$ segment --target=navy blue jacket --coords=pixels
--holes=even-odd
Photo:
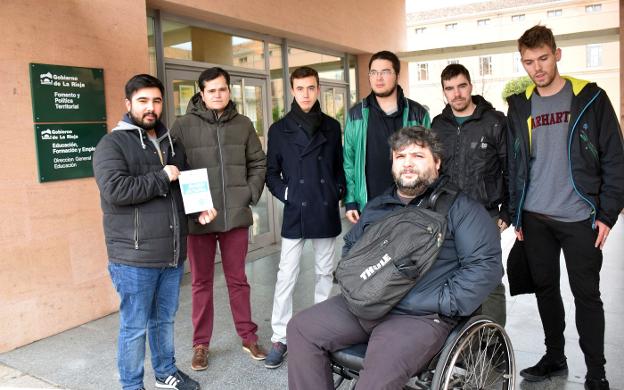
[[[341,230],[339,202],[345,191],[345,184],[340,126],[337,121],[324,114],[319,130],[310,139],[300,126],[293,115],[289,113],[270,127],[268,135],[266,184],[271,193],[284,203],[283,221],[281,235],[285,238],[295,239],[300,238],[327,238],[339,236]]]
[[[405,314],[421,316],[435,313],[450,317],[469,316],[478,308],[494,288],[500,284],[503,273],[499,235],[496,226],[483,206],[475,200],[460,192],[451,207],[447,216],[447,230],[445,239],[437,259],[427,273],[397,305],[392,312],[396,314]],[[362,235],[367,226],[379,220],[389,213],[401,207],[416,207],[423,198],[429,196],[431,188],[422,195],[416,198],[406,206],[397,198],[396,187],[392,187],[383,194],[370,201],[365,208],[359,221],[344,238],[343,258],[353,245]],[[433,186],[439,184],[439,179]]]

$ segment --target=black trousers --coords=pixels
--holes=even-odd
[[[601,250],[594,247],[597,231],[593,230],[590,219],[578,222],[561,222],[536,213],[523,212],[523,229],[527,259],[532,277],[536,287],[536,296],[545,336],[546,353],[553,357],[564,357],[564,344],[565,314],[560,289],[560,254],[563,250],[571,290],[574,297],[576,312],[575,318],[577,330],[579,334],[579,343],[584,355],[589,377],[604,378],[604,342],[605,320],[603,306],[599,290],[600,274],[603,259]]]
[[[400,388],[415,374],[421,371],[424,367],[442,347],[450,332],[456,324],[454,320],[441,318],[436,314],[425,316],[397,315],[390,314],[376,321],[360,321],[349,311],[342,296],[338,295],[304,310],[293,317],[287,327],[288,349],[288,378],[290,390],[305,390],[334,389],[328,354],[354,344],[369,342],[363,366],[357,386],[357,390],[392,390]]]

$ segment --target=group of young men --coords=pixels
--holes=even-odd
[[[594,83],[561,76],[556,66],[562,55],[549,28],[535,25],[517,41],[523,65],[534,85],[510,98],[507,118],[481,96],[473,95],[469,71],[460,64],[449,64],[440,75],[447,107],[431,121],[425,107],[405,97],[399,84],[400,62],[395,54],[384,50],[371,56],[368,74],[372,92],[349,111],[342,144],[340,124],[320,110],[318,72],[308,67],[297,68],[289,77],[294,99],[289,112],[269,128],[266,158],[250,120],[239,114],[230,98],[229,74],[221,68],[209,68],[198,77],[200,92],[191,99],[186,114],[175,121],[170,133],[159,120],[163,105],[163,84],[150,75],[136,75],[126,84],[126,114],[115,129],[101,140],[94,155],[94,170],[101,196],[110,275],[121,299],[118,368],[123,389],[142,390],[146,335],[149,341],[157,389],[199,389],[199,384],[174,365],[173,326],[187,246],[192,278],[193,370],[207,369],[214,314],[213,301],[214,260],[218,242],[235,325],[245,351],[268,368],[280,367],[289,352],[288,386],[293,389],[333,388],[328,354],[356,343],[369,342],[357,389],[396,389],[421,370],[438,351],[459,319],[480,310],[504,326],[506,318],[500,233],[512,224],[524,246],[545,335],[546,355],[534,366],[520,371],[525,380],[536,381],[567,373],[564,345],[564,312],[561,298],[559,254],[563,250],[576,309],[576,322],[587,367],[585,389],[609,389],[604,368],[604,314],[599,288],[602,248],[624,205],[624,146],[617,118],[605,92]],[[447,233],[436,261],[425,275],[388,315],[373,321],[354,317],[341,294],[331,297],[336,237],[341,233],[340,200],[345,202],[347,219],[355,225],[345,236],[344,257],[369,227],[397,209],[418,206],[447,181],[462,189],[447,213]],[[249,226],[253,223],[250,206],[259,200],[265,182],[272,194],[284,204],[281,252],[273,303],[271,348],[268,354],[258,343],[257,326],[251,319],[250,288],[244,272]],[[185,216],[178,177],[184,169],[207,168],[214,208]],[[315,263],[314,305],[293,316],[292,297],[306,240],[313,243]]]

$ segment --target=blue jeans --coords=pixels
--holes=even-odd
[[[108,269],[113,283],[120,297],[120,326],[117,355],[120,380],[123,390],[137,390],[143,386],[146,332],[148,336],[151,354],[152,366],[157,377],[166,377],[176,372],[174,352],[174,337],[173,328],[175,315],[178,308],[180,285],[184,270],[183,263],[175,268],[149,268],[137,267],[114,263],[109,263]]]

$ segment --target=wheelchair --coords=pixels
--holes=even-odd
[[[513,348],[510,340],[503,327],[496,323],[486,316],[477,315],[460,321],[450,334],[442,348],[423,371],[410,379],[403,389],[410,390],[422,390],[427,389],[440,390],[445,389],[482,390],[513,390],[516,375]],[[330,363],[334,376],[334,389],[354,389],[364,360],[367,344],[357,344],[330,354]]]

